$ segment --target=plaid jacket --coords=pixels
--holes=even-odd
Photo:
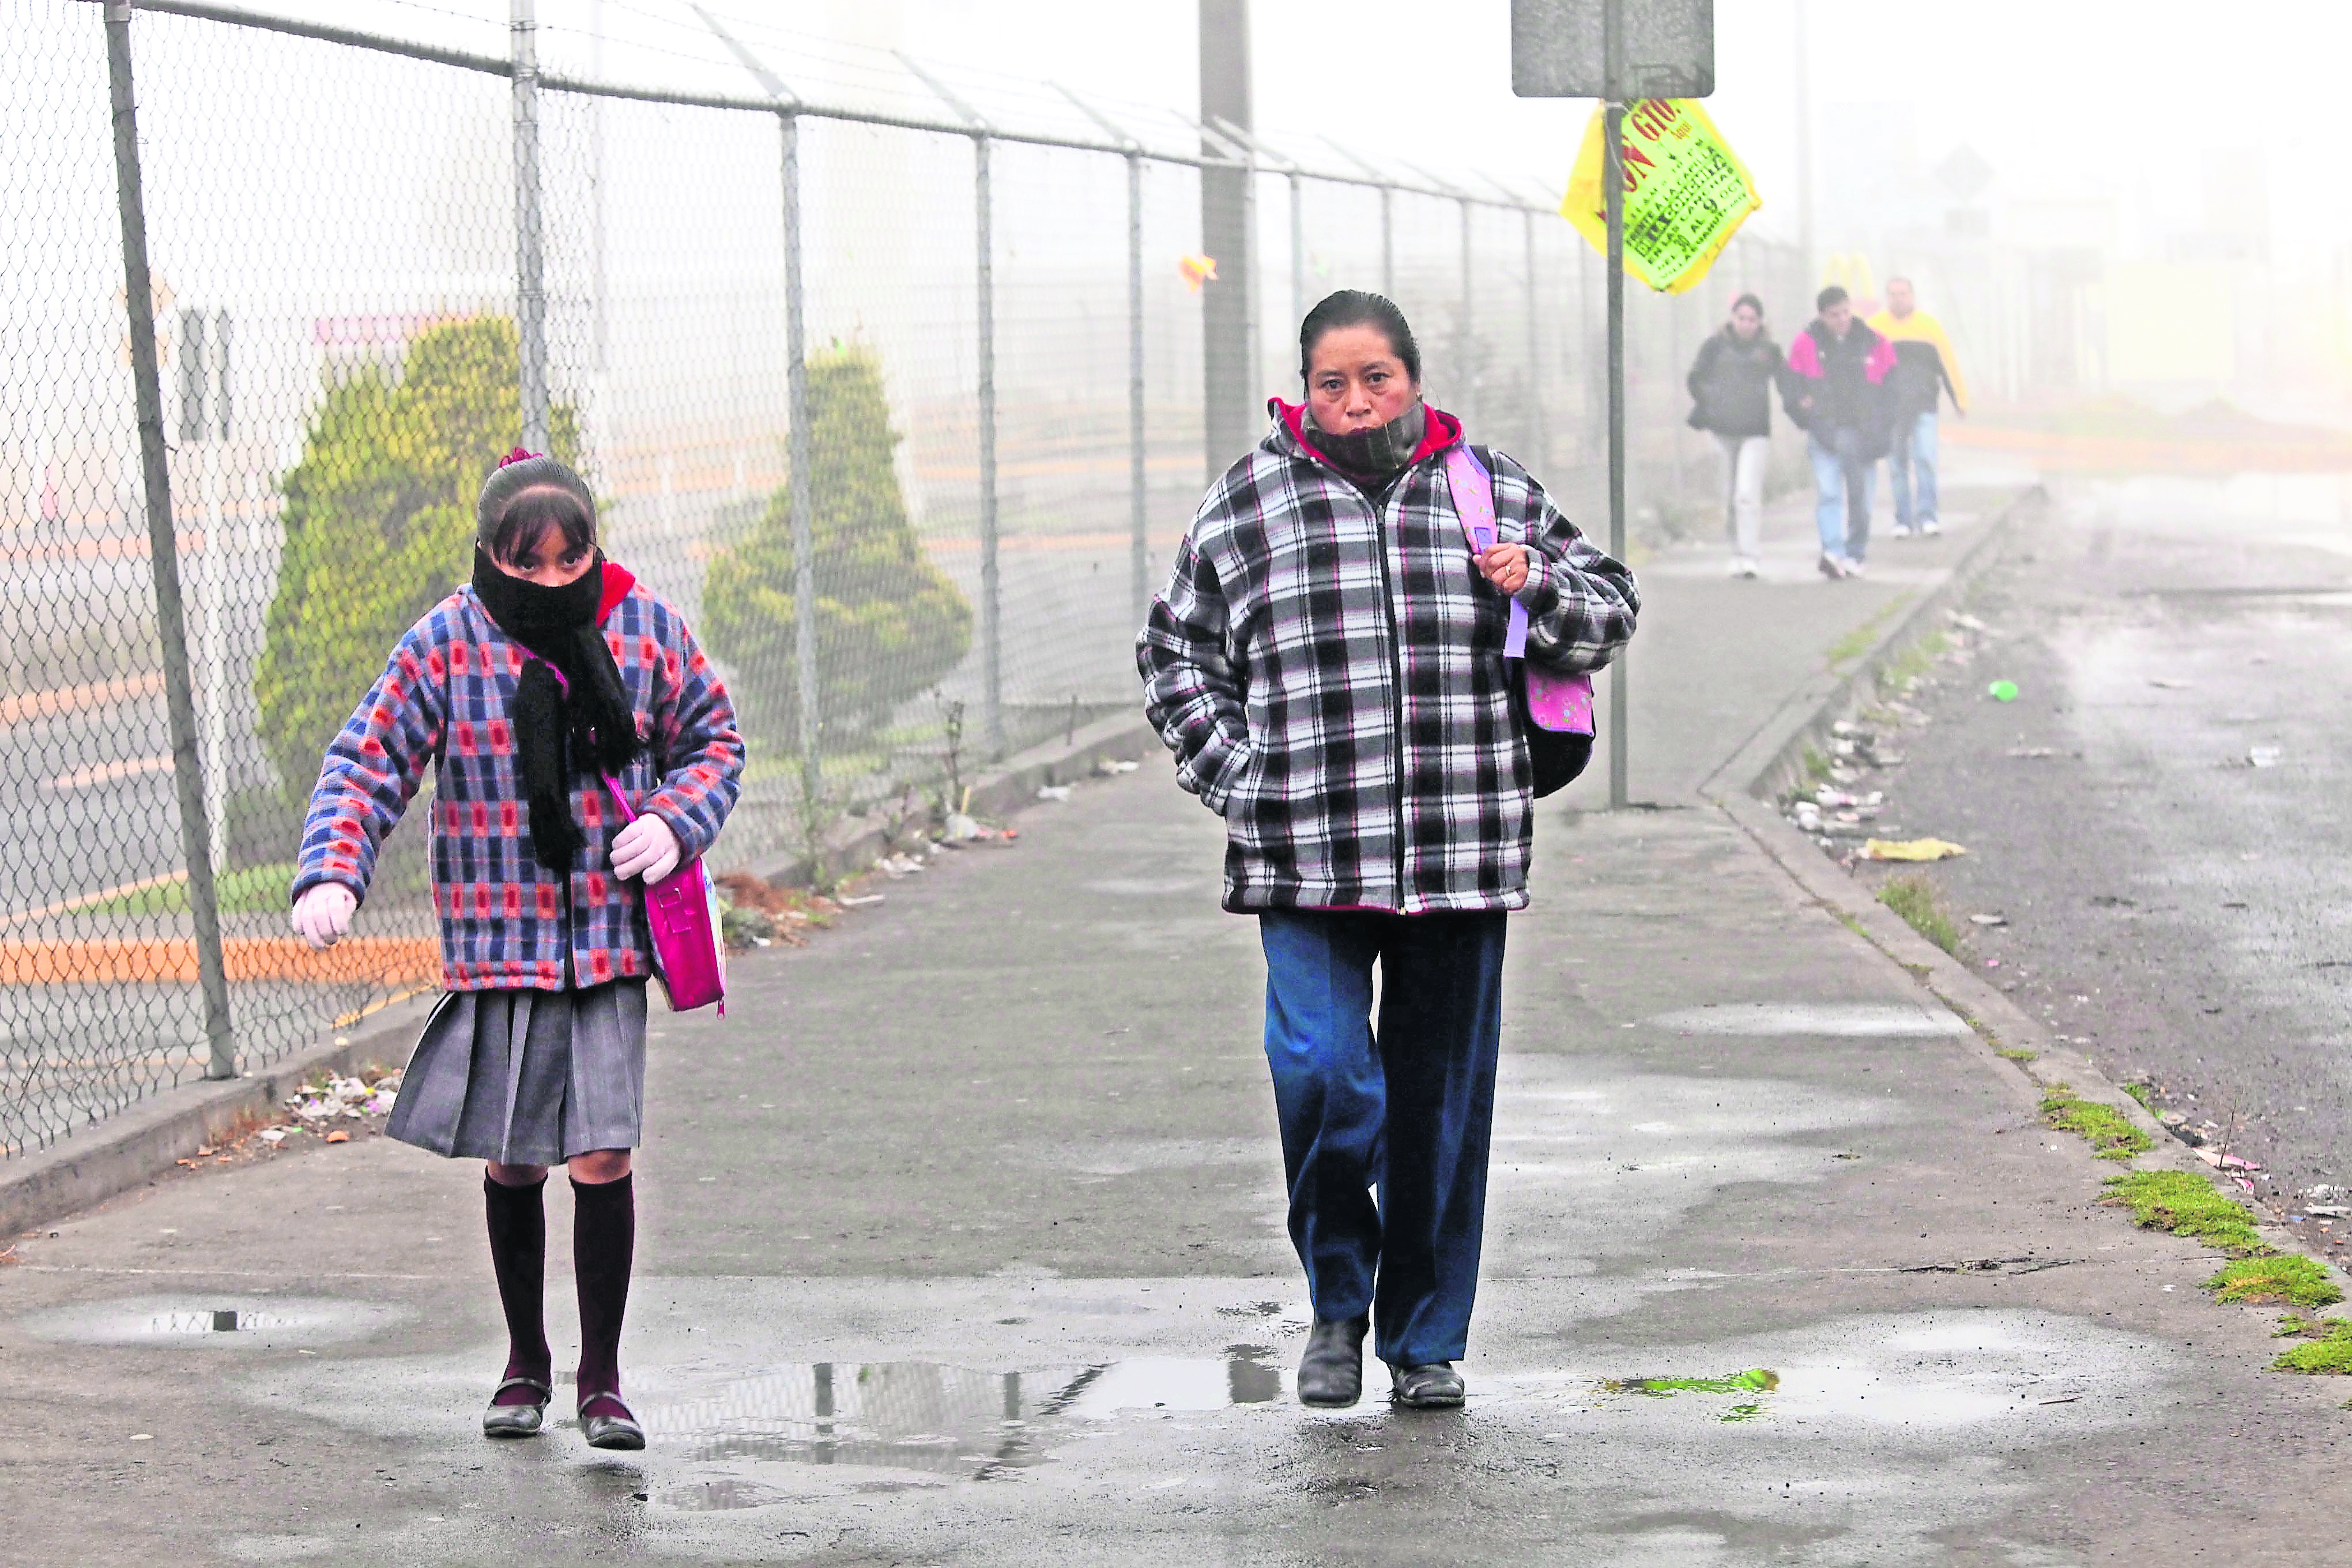
[[[531,855],[509,716],[519,675],[530,655],[502,633],[468,584],[435,606],[401,639],[384,672],[331,745],[309,809],[294,894],[320,882],[338,882],[364,897],[381,845],[417,790],[428,763],[436,768],[432,865],[446,986],[454,991],[564,988],[652,975],[652,951],[640,888],[608,872],[609,837],[622,826],[599,777],[579,776],[572,809],[589,841],[568,877],[549,871]],[[745,752],[728,696],[677,609],[616,568],[608,567],[602,624],[649,747],[618,779],[635,810],[654,813],[674,831],[687,858],[705,852],[715,840],[736,799]]]
[[[1478,574],[1450,498],[1442,454],[1463,437],[1458,421],[1432,408],[1427,438],[1377,504],[1309,446],[1298,407],[1279,404],[1280,418],[1256,449],[1231,468],[1202,502],[1138,642],[1149,716],[1176,756],[1179,782],[1226,818],[1225,909],[1352,908],[1410,913],[1523,908],[1532,822],[1531,771],[1501,658],[1508,602]],[[1528,658],[1566,672],[1598,669],[1633,632],[1639,595],[1632,572],[1591,546],[1522,467],[1503,453],[1475,447],[1492,474],[1496,516],[1505,540],[1531,546],[1533,571],[1518,596],[1529,612]]]

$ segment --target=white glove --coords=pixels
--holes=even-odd
[[[297,900],[291,911],[291,925],[295,933],[304,938],[313,950],[322,950],[331,947],[349,931],[358,900],[349,888],[331,881],[311,885]]]
[[[610,858],[613,873],[625,879],[640,878],[649,886],[669,875],[678,865],[682,852],[678,840],[666,822],[650,813],[641,816],[620,830],[614,841]]]

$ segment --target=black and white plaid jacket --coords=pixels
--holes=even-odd
[[[1310,447],[1299,407],[1282,403],[1269,436],[1224,474],[1201,505],[1137,644],[1149,715],[1176,756],[1179,782],[1227,820],[1225,909],[1358,909],[1411,913],[1523,908],[1532,826],[1531,766],[1516,722],[1502,656],[1508,601],[1476,572],[1447,484],[1443,454],[1463,437],[1458,420],[1431,408],[1423,445],[1376,503]],[[1566,673],[1599,669],[1633,634],[1640,598],[1632,571],[1593,548],[1512,458],[1482,447],[1503,539],[1531,545],[1533,572],[1518,596],[1529,612],[1528,658]]]

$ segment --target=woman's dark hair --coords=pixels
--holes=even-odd
[[[1313,351],[1323,336],[1335,330],[1370,325],[1383,332],[1413,383],[1421,380],[1422,365],[1418,344],[1403,314],[1392,301],[1379,293],[1343,289],[1326,297],[1307,312],[1300,331],[1300,374],[1303,384],[1310,377]]]
[[[1825,310],[1834,305],[1845,302],[1850,299],[1848,291],[1842,286],[1832,284],[1822,289],[1816,297],[1816,307],[1818,310]]]
[[[1752,292],[1743,292],[1734,300],[1730,308],[1733,314],[1743,306],[1753,308],[1760,320],[1765,314],[1764,305],[1759,297]]]
[[[597,538],[593,494],[575,470],[554,458],[538,454],[505,459],[485,480],[477,504],[477,540],[497,561],[513,561],[516,552],[535,542],[551,524],[560,531],[568,552],[593,548]]]

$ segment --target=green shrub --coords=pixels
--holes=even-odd
[[[301,458],[281,479],[285,548],[256,679],[262,742],[290,803],[308,800],[326,746],[383,668],[389,650],[423,613],[470,575],[475,500],[484,477],[517,441],[520,425],[517,331],[508,319],[481,317],[429,326],[409,342],[398,379],[370,367],[331,387],[308,432]],[[574,411],[560,404],[551,411],[552,455],[572,462],[578,453]]]
[[[900,436],[892,428],[880,363],[871,349],[854,344],[812,357],[807,368],[811,455],[810,494],[815,596],[818,704],[828,742],[869,735],[904,700],[932,687],[961,661],[971,642],[972,611],[954,584],[930,562],[908,521],[892,458]],[[753,743],[795,749],[799,732],[799,678],[791,487],[804,478],[793,475],[745,539],[712,559],[705,584],[701,628],[711,650],[738,674],[731,689]]]

